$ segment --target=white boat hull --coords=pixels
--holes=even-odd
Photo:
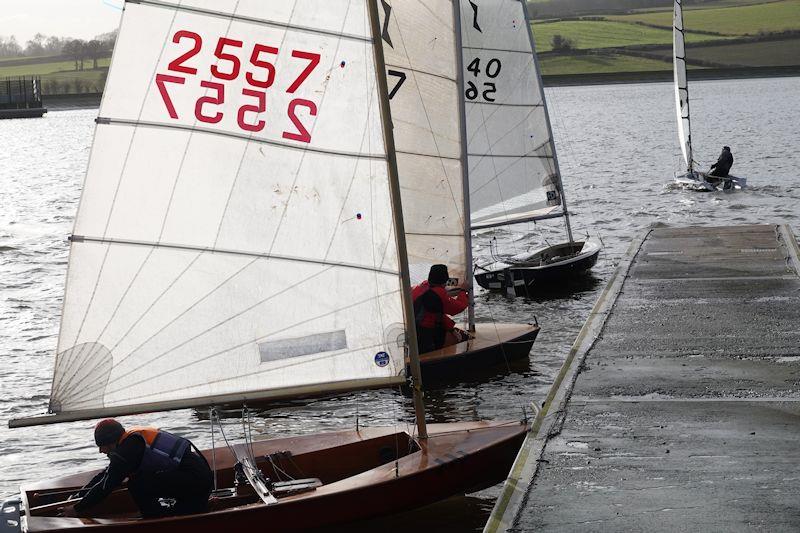
[[[717,191],[732,192],[746,188],[746,178],[730,175],[724,178],[709,176],[705,173],[699,172],[694,172],[690,173],[675,173],[674,183],[686,189],[703,192],[712,192]]]

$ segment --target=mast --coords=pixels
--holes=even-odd
[[[422,387],[422,381],[417,344],[413,306],[411,295],[410,277],[401,202],[401,194],[398,173],[388,94],[388,88],[380,25],[377,8],[377,0],[367,0],[373,45],[373,49],[383,130],[383,136],[386,150],[390,188],[396,239],[398,248],[403,302],[403,309],[406,326],[406,337],[412,378],[414,405],[419,437],[425,439],[427,435]]]
[[[465,241],[466,285],[468,292],[468,317],[469,331],[475,331],[475,321],[473,279],[472,271],[473,263],[471,240],[471,219],[468,160],[466,121],[466,106],[463,98],[464,90],[464,76],[461,23],[460,0],[453,1],[457,69],[456,71],[459,96],[459,112],[460,122],[459,127],[461,139],[461,157],[463,201],[464,236]]]
[[[531,20],[527,6],[526,0],[520,0],[522,6],[531,47],[533,58],[534,66],[539,84],[540,95],[544,110],[544,114],[548,130],[550,133],[550,141],[558,187],[561,198],[566,229],[570,244],[574,243],[569,217],[567,202],[565,194],[553,136],[553,131],[544,92],[540,67],[537,54],[531,26]]]

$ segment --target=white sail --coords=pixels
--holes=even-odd
[[[54,413],[97,409],[193,405],[198,401],[274,396],[299,390],[339,390],[346,382],[372,386],[404,381],[403,318],[399,254],[397,250],[370,29],[365,0],[266,2],[259,0],[132,0],[127,3],[103,102],[71,246],[67,285],[50,406]]]
[[[681,0],[675,0],[674,5],[673,30],[673,53],[674,59],[673,63],[678,133],[682,153],[688,171],[692,172],[692,153],[687,72],[686,63],[685,40]]]
[[[461,5],[461,18],[465,88],[464,95],[468,140],[468,162],[472,228],[479,228],[562,215],[558,183],[560,182],[552,133],[547,114],[543,89],[528,18],[522,0],[462,0]]]
[[[380,0],[384,52],[386,61],[399,179],[402,191],[403,216],[412,284],[426,279],[430,265],[440,263],[448,265],[450,275],[463,280],[468,272],[464,209],[462,153],[454,12],[452,0]]]

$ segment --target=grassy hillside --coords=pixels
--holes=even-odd
[[[619,22],[588,20],[578,20],[534,24],[534,35],[538,52],[544,52],[552,50],[552,39],[557,34],[572,40],[576,49],[587,49],[654,44],[668,44],[672,42],[672,30],[654,28],[638,24]],[[726,39],[724,36],[690,33],[687,37],[688,43]]]
[[[44,95],[101,92],[105,84],[105,80],[110,62],[110,57],[98,59],[98,69],[92,69],[93,64],[92,60],[84,61],[84,70],[75,71],[75,61],[67,60],[60,56],[47,63],[45,58],[39,58],[13,59],[0,62],[0,78],[37,75],[41,76]]]
[[[721,8],[685,9],[684,14],[684,23],[687,30],[695,29],[715,32],[726,35],[755,35],[765,32],[780,32],[788,30],[800,30],[800,0],[785,0],[766,4]],[[664,11],[618,16],[607,16],[607,20],[627,23],[638,22],[663,27],[671,31],[672,23],[672,11]]]
[[[534,21],[533,30],[544,75],[557,75],[665,71],[672,70],[672,9],[659,0],[654,0],[650,9],[637,9],[625,14],[611,12],[586,18],[574,17],[567,20]],[[800,74],[800,0],[714,0],[703,2],[697,1],[686,5],[684,20],[687,31],[687,60],[689,68],[740,69],[763,67],[796,68]],[[553,51],[553,39],[558,36],[569,45]],[[535,5],[551,5],[553,0],[543,0]],[[562,0],[578,4],[583,0]]]
[[[540,64],[543,72],[553,74],[590,74],[624,72],[644,72],[664,70],[664,61],[614,54],[607,55],[588,55],[575,57],[565,56],[546,56],[542,58]]]

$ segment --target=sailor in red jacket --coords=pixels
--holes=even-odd
[[[446,265],[438,264],[431,267],[427,280],[412,288],[419,353],[424,353],[466,340],[469,334],[455,327],[455,323],[449,315],[455,315],[465,310],[468,306],[469,302],[467,290],[461,285],[455,288],[457,292],[455,297],[450,296],[446,287],[449,275]]]

